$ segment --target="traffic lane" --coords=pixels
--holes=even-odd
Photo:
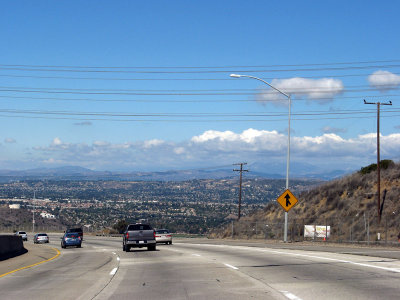
[[[84,243],[88,244],[95,247],[107,247],[115,249],[122,249],[122,237],[112,237],[96,236],[84,235],[83,242]]]
[[[191,238],[189,239],[177,239],[174,241],[181,243],[211,244],[258,247],[264,248],[285,249],[313,251],[338,253],[360,255],[400,259],[400,245],[385,246],[375,245],[362,245],[354,244],[322,242],[315,242],[309,241],[301,242],[285,243],[281,241],[265,240],[235,240],[223,239],[225,240],[218,239],[196,238]]]
[[[245,246],[249,246],[262,248],[285,249],[310,251],[327,252],[360,255],[398,259],[400,259],[400,247],[388,247],[371,245],[367,246],[347,244],[343,244],[316,242],[307,242],[285,243],[278,241],[254,240],[230,240],[199,238],[173,238],[173,242],[194,244],[215,244],[222,245]],[[84,241],[90,241],[91,244],[115,246],[118,245],[122,245],[122,237],[114,237],[96,236],[84,235]]]
[[[110,283],[95,299],[246,299],[250,298],[259,299],[285,299],[283,296],[264,284],[230,268],[218,262],[206,260],[179,250],[174,251],[174,245],[158,245],[156,251],[149,251],[145,248],[131,250],[131,252],[118,252],[121,260],[118,271]]]
[[[339,254],[286,250],[265,249],[251,247],[196,244],[198,245],[180,244],[181,248],[200,256],[225,263],[245,274],[269,285],[283,294],[287,292],[301,299],[318,299],[322,298],[333,299],[398,299],[400,292],[400,264],[398,260]]]
[[[19,271],[1,278],[0,283],[1,297],[4,299],[42,299],[46,298],[55,299],[91,299],[103,289],[109,283],[113,275],[109,273],[118,266],[117,255],[109,251],[105,251],[88,246],[83,245],[82,248],[72,248],[62,249],[59,258],[32,268]]]

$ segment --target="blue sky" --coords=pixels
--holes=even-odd
[[[22,169],[76,165],[96,170],[155,171],[175,169],[210,168],[246,161],[252,168],[268,172],[268,166],[275,166],[285,172],[288,119],[287,99],[276,94],[265,84],[249,78],[231,78],[228,74],[235,73],[259,77],[292,96],[291,163],[314,172],[340,169],[355,170],[376,160],[376,105],[363,105],[363,99],[372,102],[393,102],[393,106],[381,107],[381,158],[400,160],[400,113],[397,102],[400,92],[400,41],[397,37],[400,4],[395,1],[149,1],[10,1],[3,3],[0,15],[0,32],[3,42],[0,48],[0,125],[0,169]]]

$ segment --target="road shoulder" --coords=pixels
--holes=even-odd
[[[2,277],[12,273],[18,270],[24,269],[35,266],[44,262],[54,259],[60,255],[60,253],[57,249],[47,245],[37,244],[24,243],[24,247],[27,251],[26,253],[15,257],[10,258],[6,260],[0,261],[0,277]]]

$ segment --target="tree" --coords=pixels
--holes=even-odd
[[[119,233],[123,233],[125,230],[128,224],[125,220],[120,220],[115,224],[114,223],[113,228],[119,232]]]

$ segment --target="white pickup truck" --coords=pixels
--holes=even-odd
[[[128,225],[124,233],[123,240],[123,251],[129,252],[131,248],[136,247],[140,248],[145,247],[149,250],[155,251],[156,249],[155,230],[148,224],[137,223],[139,224],[132,224]]]

